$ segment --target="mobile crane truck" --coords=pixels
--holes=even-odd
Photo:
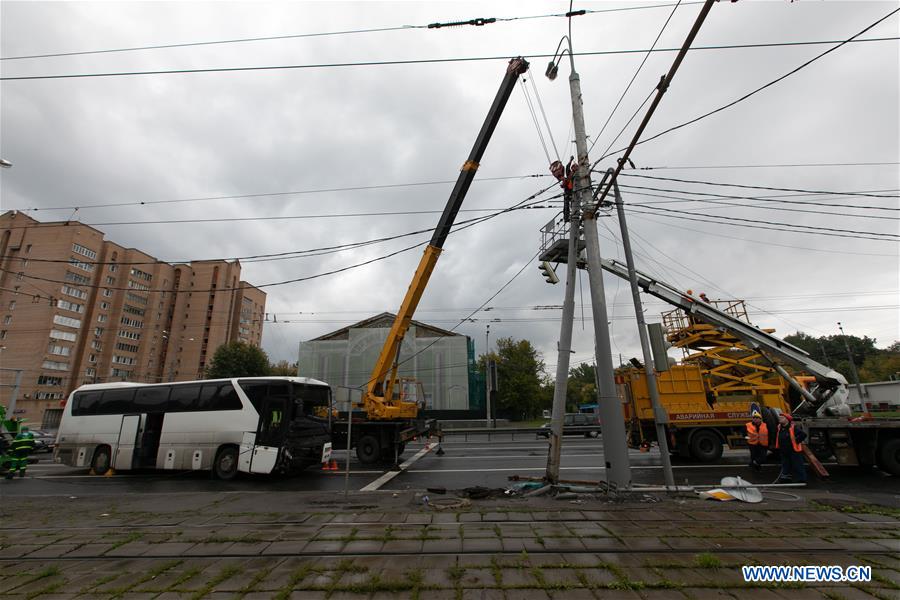
[[[760,375],[754,385],[772,437],[776,429],[775,414],[787,408],[808,434],[807,446],[820,459],[834,457],[840,465],[876,466],[887,472],[900,477],[900,418],[852,418],[847,401],[849,394],[847,381],[843,375],[809,357],[807,353],[729,312],[638,271],[637,279],[640,289],[678,308],[691,326],[669,328],[669,342],[689,342],[679,337],[700,335],[705,330],[722,339],[733,339],[736,347],[752,352],[785,381],[790,391],[782,390],[779,394],[777,385]],[[659,416],[664,423],[672,451],[708,461],[721,457],[723,445],[742,446],[742,434],[737,436],[733,421],[741,419],[739,409],[726,403],[719,411],[711,401],[707,410],[682,411],[678,401],[686,399],[707,398],[708,382],[703,376],[716,369],[717,365],[707,365],[705,373],[697,364],[679,366],[668,373],[660,373],[660,396],[665,414]],[[628,388],[625,409],[626,417],[637,420],[641,439],[655,440],[655,436],[645,379],[636,373]],[[627,267],[618,261],[603,259],[602,269],[625,279],[629,277]],[[786,363],[810,375],[805,377],[791,375],[780,362]],[[720,355],[723,363],[731,360],[725,355]],[[737,356],[733,362],[737,363],[747,357]],[[742,418],[750,418],[747,410]]]
[[[465,162],[430,241],[427,245],[373,369],[358,406],[364,414],[364,418],[356,418],[351,407],[346,419],[339,418],[332,421],[332,441],[335,448],[347,447],[348,435],[360,461],[365,464],[392,461],[396,464],[407,442],[414,439],[441,435],[437,420],[423,418],[424,394],[410,402],[410,390],[417,388],[421,395],[421,386],[398,376],[400,347],[463,201],[474,178],[482,156],[518,79],[528,68],[528,62],[519,57],[510,60],[504,77],[468,158]]]

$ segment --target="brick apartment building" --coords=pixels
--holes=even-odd
[[[86,383],[118,381],[151,382],[201,379],[208,361],[219,346],[236,340],[260,346],[266,294],[240,279],[240,262],[214,261],[168,264],[138,250],[104,240],[104,233],[78,222],[39,222],[20,212],[10,211],[0,215],[0,385],[0,404],[8,405],[17,369],[22,371],[15,415],[52,428],[61,416],[60,402],[75,388]]]

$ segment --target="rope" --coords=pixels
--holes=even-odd
[[[561,162],[557,145],[553,136],[552,131],[537,88],[533,77],[531,77],[530,82],[542,116],[547,129],[549,137],[555,152],[557,160]]]
[[[548,164],[552,163],[552,160],[547,149],[546,141],[541,130],[539,122],[524,82],[522,80],[521,86],[528,109],[530,113],[538,135],[541,144],[547,160]]]

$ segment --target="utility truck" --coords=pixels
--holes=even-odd
[[[750,417],[750,405],[759,405],[773,439],[777,428],[777,413],[788,411],[808,433],[807,445],[821,460],[833,457],[841,465],[877,466],[896,476],[900,476],[900,419],[863,417],[851,418],[848,384],[843,375],[812,359],[806,352],[774,336],[772,329],[760,329],[749,322],[743,301],[709,301],[637,271],[637,285],[647,293],[676,307],[662,316],[667,343],[685,350],[685,362],[657,372],[662,414],[656,416],[664,424],[671,452],[705,461],[717,461],[726,445],[733,448],[745,446],[743,426]],[[647,386],[644,365],[619,373],[618,378],[631,445],[642,446],[657,440]],[[628,280],[627,266],[615,260],[602,260],[602,269]]]
[[[400,348],[459,210],[478,169],[480,161],[519,76],[527,71],[529,63],[520,57],[510,61],[501,84],[468,158],[464,164],[430,241],[427,245],[362,394],[361,401],[352,403],[346,418],[340,417],[332,421],[332,441],[336,448],[355,447],[358,459],[366,464],[393,460],[396,464],[406,445],[412,439],[436,436],[440,439],[441,435],[437,420],[423,418],[424,396],[419,382],[407,380],[398,376]]]

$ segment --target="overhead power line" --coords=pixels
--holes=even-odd
[[[756,204],[739,203],[723,200],[685,198],[640,192],[632,192],[633,194],[668,199],[661,201],[647,201],[638,205],[646,207],[654,207],[662,204],[683,203],[694,203],[711,204],[719,208],[745,208],[763,210],[781,211],[795,213],[805,213],[819,215],[839,216],[844,219],[849,218],[860,218],[884,220],[900,220],[900,217],[893,216],[861,214],[828,211],[820,209],[802,209],[795,206],[776,206]],[[821,203],[816,205],[838,208],[844,207],[846,205]],[[788,200],[770,200],[773,202],[792,203]]]
[[[126,221],[87,223],[82,223],[94,227],[113,226],[174,224],[197,223],[243,222],[250,221],[301,220],[363,217],[440,214],[442,210],[425,210],[423,211],[398,211],[347,213],[339,213],[312,215],[297,215],[254,217],[242,217],[199,219],[176,219],[145,221]],[[53,222],[9,227],[5,229],[22,229],[54,227],[62,227],[69,226],[68,222]],[[460,209],[460,212],[482,212],[502,210],[507,209],[486,208],[482,209]],[[549,208],[536,205],[526,207],[532,209]]]
[[[588,149],[588,154],[602,135],[613,117],[636,79],[652,53],[658,42],[681,3],[680,0],[673,8],[660,30],[646,55],[638,66],[634,74],[626,86],[612,110],[591,145]]]
[[[697,165],[675,166],[654,166],[638,167],[638,170],[689,170],[712,169],[729,169],[752,168],[788,168],[841,167],[876,166],[895,166],[900,165],[900,162],[853,162],[849,163],[803,163],[771,164],[749,164],[727,165]]]
[[[568,13],[545,14],[515,17],[502,17],[480,18],[448,23],[433,23],[425,25],[402,25],[373,28],[265,36],[204,41],[139,46],[96,50],[64,52],[0,57],[0,61],[6,61],[41,58],[60,57],[153,50],[267,41],[362,34],[422,29],[437,29],[465,25],[480,26],[494,23],[560,17],[567,17]],[[587,10],[579,11],[580,14],[593,14],[662,8],[674,5],[669,3],[662,4]],[[697,4],[701,2],[687,2],[686,4]]]
[[[632,208],[630,204],[626,209],[635,213],[658,216],[667,216],[673,218],[723,225],[738,226],[752,228],[795,233],[822,235],[855,239],[862,239],[876,241],[888,241],[896,244],[897,239],[890,239],[883,237],[870,237],[873,233],[865,232],[850,232],[844,233],[839,230],[830,230],[826,228],[818,228],[821,230],[811,230],[800,227],[807,227],[785,223],[778,223],[749,219],[740,219],[718,215],[710,215],[665,209],[655,207],[651,210],[643,210]],[[657,211],[664,211],[668,213],[682,213],[680,214],[663,214]],[[723,218],[729,221],[741,221],[739,222],[723,222]],[[779,227],[768,226],[777,224]],[[888,234],[873,234],[877,235],[890,235]],[[698,217],[707,217],[706,219]]]
[[[838,43],[834,46],[803,63],[785,74],[761,86],[731,102],[690,120],[665,130],[652,136],[636,142],[634,146],[654,140],[666,134],[692,124],[729,108],[778,83],[796,73],[832,52],[849,43],[856,42],[857,38],[878,25],[898,12],[900,8],[893,10],[851,37]],[[621,149],[605,154],[597,162],[626,149]]]
[[[360,67],[490,61],[509,61],[509,56],[497,56],[456,57],[444,58],[343,62],[237,67],[133,71],[19,76],[0,76],[0,81],[12,81],[112,77],[181,74],[266,71],[271,70],[291,70]],[[848,43],[841,40],[812,40],[808,41],[779,42],[748,44],[726,44],[692,47],[690,51],[746,49],[783,47]],[[574,52],[573,56],[588,57],[647,53],[650,49],[629,49],[586,52]],[[893,41],[900,40],[900,36],[883,37],[851,40],[855,43]],[[551,54],[537,53],[528,55],[530,59],[545,58],[552,58]],[[681,48],[656,48],[652,52],[678,52]]]
[[[283,285],[311,280],[347,271],[387,259],[424,245],[428,244],[427,240],[400,249],[381,256],[343,267],[308,276],[256,285],[213,288],[201,290],[197,289],[184,290],[192,293],[211,292],[228,292],[242,289],[274,287]],[[500,215],[524,208],[537,197],[556,186],[556,182],[505,209],[488,215],[471,219],[461,226],[454,227],[449,233],[453,234],[473,226],[490,220]],[[125,287],[96,284],[79,284],[68,281],[23,274],[24,279],[62,284],[80,288],[95,289],[105,289],[123,291],[136,291],[131,288]],[[151,289],[140,291],[149,292],[171,292],[171,289]],[[10,274],[18,273],[0,267],[0,271]]]
[[[647,190],[694,195],[716,198],[721,198],[741,200],[758,200],[762,202],[770,202],[835,207],[839,206],[845,208],[898,212],[900,208],[866,205],[844,204],[836,204],[819,202],[807,200],[799,200],[793,199],[781,200],[764,196],[745,196],[718,194],[685,190],[680,190],[642,186],[622,185],[622,189],[635,190]],[[845,196],[845,194],[839,194],[839,196]]]
[[[147,205],[181,203],[235,199],[297,195],[354,191],[360,191],[434,185],[453,184],[456,180],[440,180],[434,181],[401,183],[329,188],[317,188],[302,190],[228,195],[162,200],[153,200],[85,205],[73,205],[50,207],[8,208],[14,210],[28,211],[49,210],[81,210],[95,208],[102,208]],[[524,175],[477,178],[478,182],[547,177],[550,174],[528,174]]]
[[[828,195],[840,195],[844,196],[848,195],[878,198],[888,198],[895,199],[900,198],[900,195],[891,195],[875,194],[863,192],[847,192],[833,191],[813,190],[742,184],[738,184],[695,180],[690,180],[639,174],[627,172],[622,172],[622,176],[665,181],[723,187],[732,187],[736,188],[791,192]]]

